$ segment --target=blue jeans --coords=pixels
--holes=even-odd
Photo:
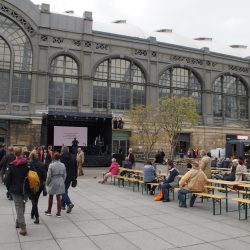
[[[71,203],[71,201],[68,195],[68,190],[71,184],[71,182],[65,182],[65,193],[62,194],[62,207],[66,207],[66,204],[68,207]]]
[[[169,198],[169,190],[171,187],[172,186],[168,183],[163,183],[161,186],[163,194],[163,198],[164,200],[168,200]]]
[[[185,189],[181,189],[181,191],[180,189],[178,193],[179,205],[181,207],[187,207],[186,200],[186,196],[188,193],[192,193],[189,190]],[[193,207],[195,201],[197,196],[196,195],[192,195],[191,199],[190,200],[190,207]]]

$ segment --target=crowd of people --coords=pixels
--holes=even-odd
[[[35,224],[39,224],[39,210],[38,208],[39,198],[42,193],[45,197],[48,193],[48,206],[45,213],[48,217],[52,215],[53,199],[56,195],[57,206],[56,207],[56,216],[61,218],[61,210],[66,210],[67,213],[71,213],[74,205],[69,196],[69,188],[76,186],[77,176],[83,175],[82,167],[84,160],[84,154],[81,147],[77,147],[75,154],[70,153],[68,147],[62,146],[60,152],[53,151],[51,147],[46,148],[42,146],[34,149],[29,153],[24,151],[19,147],[8,146],[4,144],[0,150],[0,170],[2,182],[6,185],[7,191],[7,198],[14,201],[17,216],[16,223],[16,228],[20,228],[20,235],[27,235],[25,219],[24,215],[26,203],[29,197],[32,203],[32,208],[30,214]],[[178,170],[172,160],[166,160],[167,176],[159,182],[157,175],[156,169],[154,165],[164,163],[164,153],[162,149],[157,152],[154,163],[148,159],[143,168],[143,180],[146,185],[151,195],[155,195],[155,189],[157,185],[151,185],[148,183],[159,183],[160,195],[162,202],[170,202],[170,189],[179,186],[178,197],[180,207],[187,207],[186,200],[186,195],[191,192],[190,207],[193,207],[196,197],[193,193],[199,192],[203,192],[208,181],[212,176],[212,162],[211,155],[203,150],[200,151],[199,160],[196,159],[188,165],[192,168],[180,178]],[[223,174],[217,174],[215,178],[230,181],[240,181],[244,180],[247,170],[244,159],[238,156],[238,159],[232,159],[228,165],[228,171]],[[119,165],[115,158],[113,158],[110,167],[99,182],[102,184],[106,183],[109,177],[119,174]],[[35,171],[39,179],[39,186],[37,192],[32,192],[27,186],[27,179],[29,171]],[[135,156],[131,147],[123,163],[125,168],[132,169],[135,165]],[[121,175],[129,174],[129,171],[124,170]]]
[[[32,208],[30,214],[35,224],[39,224],[39,219],[38,204],[41,193],[45,196],[48,194],[48,206],[45,213],[48,217],[52,215],[53,196],[55,195],[57,200],[56,215],[59,219],[61,216],[61,210],[66,210],[67,213],[71,213],[74,206],[69,196],[68,191],[70,187],[76,186],[77,175],[81,174],[77,169],[79,166],[79,162],[83,162],[82,157],[73,155],[69,152],[69,148],[65,146],[61,147],[60,152],[52,151],[52,147],[47,148],[43,147],[34,148],[30,153],[23,151],[21,147],[8,147],[4,144],[0,151],[0,167],[1,179],[7,189],[7,198],[14,201],[17,216],[16,223],[16,228],[20,228],[20,234],[24,236],[27,235],[27,231],[24,214],[27,200],[30,199],[32,203]],[[31,170],[37,174],[38,186],[36,191],[30,188],[30,183],[29,174]],[[81,156],[81,151],[79,148],[78,152]]]
[[[178,192],[179,206],[182,207],[187,207],[186,200],[186,195],[191,192],[190,207],[193,207],[196,197],[193,193],[205,192],[205,187],[208,183],[208,179],[212,179],[212,160],[210,152],[205,153],[205,150],[199,150],[199,158],[188,163],[189,171],[180,178],[178,169],[174,165],[174,161],[170,160],[165,161],[168,174],[163,181],[159,181],[155,165],[164,163],[164,153],[162,149],[157,152],[155,157],[155,161],[147,160],[143,168],[143,180],[146,185],[148,190],[151,195],[154,195],[157,185],[151,185],[151,183],[159,183],[160,193],[157,195],[156,200],[162,200],[162,202],[170,202],[169,193],[171,188],[178,187],[180,188]],[[238,157],[238,159],[232,159],[227,166],[229,170],[222,174],[215,175],[215,178],[230,181],[238,181],[247,180],[245,174],[247,170],[243,157]],[[104,184],[110,176],[119,174],[119,165],[113,157],[108,173],[107,171],[104,176],[103,180],[99,181],[100,183]],[[123,168],[132,168],[134,165],[135,159],[130,148],[129,154],[125,159]],[[119,175],[132,174],[124,170]],[[130,154],[132,154],[133,164],[128,160],[131,158]]]

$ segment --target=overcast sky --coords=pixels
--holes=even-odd
[[[173,29],[177,33],[193,38],[198,37],[211,37],[215,40],[229,45],[234,44],[248,45],[250,48],[250,0],[31,0],[36,4],[46,3],[50,4],[51,11],[56,12],[63,12],[67,10],[74,10],[75,14],[82,16],[84,11],[91,11],[93,14],[93,19],[98,21],[109,22],[119,19],[125,19],[128,23],[136,25],[143,29],[150,30],[155,30],[163,28]]]

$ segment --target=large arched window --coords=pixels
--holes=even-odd
[[[184,68],[180,67],[172,67],[164,71],[160,77],[159,82],[159,98],[163,98],[167,96],[172,96],[176,95],[183,96],[191,96],[197,100],[197,110],[200,115],[201,113],[201,83],[194,73],[189,69]]]
[[[240,78],[234,76],[228,75],[223,75],[216,79],[213,85],[213,110],[214,116],[221,117],[231,118],[236,119],[248,119],[248,103],[247,92],[245,86]]]
[[[10,76],[11,62],[11,54],[10,49],[7,43],[0,37],[0,84],[1,88],[0,95],[0,102],[8,102],[9,100]]]
[[[32,56],[32,50],[30,42],[28,37],[25,33],[20,26],[18,26],[15,22],[1,14],[0,15],[0,84],[1,90],[0,97],[0,102],[25,103],[30,103],[31,85]],[[11,100],[9,100],[9,92],[11,89]],[[11,78],[9,73],[13,71],[13,75]],[[13,63],[10,62],[13,60]]]
[[[49,105],[56,106],[70,106],[77,107],[78,103],[78,87],[79,77],[78,66],[76,62],[73,58],[66,55],[60,55],[53,59],[50,65],[49,92]]]
[[[107,109],[128,110],[133,106],[141,104],[145,104],[145,78],[144,74],[140,68],[131,60],[119,59],[108,59],[99,64],[96,70],[94,75],[93,88],[93,107],[99,109]]]

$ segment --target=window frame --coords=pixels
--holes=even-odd
[[[95,69],[94,73],[93,82],[93,110],[112,110],[123,111],[128,110],[132,107],[138,105],[144,105],[146,102],[146,77],[144,72],[142,68],[136,63],[132,59],[122,58],[109,58],[100,62]],[[107,98],[103,98],[103,95],[98,93],[101,89],[104,82],[107,86]],[[119,102],[119,100],[123,100],[123,102]],[[100,98],[98,101],[98,96]]]

